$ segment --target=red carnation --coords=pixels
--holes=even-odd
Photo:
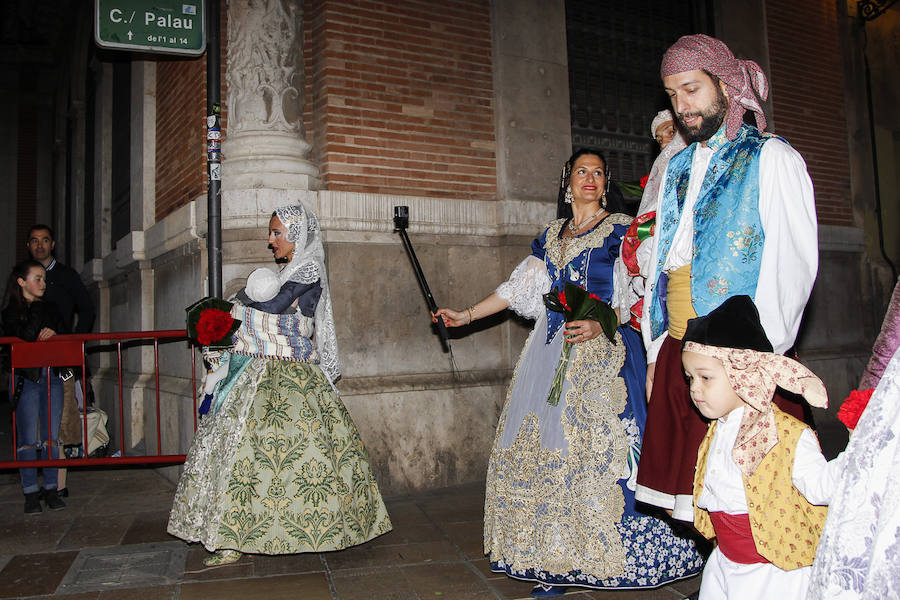
[[[867,405],[875,389],[868,389],[866,390],[853,390],[841,406],[837,415],[839,420],[843,423],[851,430],[855,429],[859,420]]]
[[[196,326],[197,334],[197,342],[202,345],[209,345],[219,340],[229,333],[233,323],[233,319],[229,313],[220,309],[211,308],[202,311]]]
[[[641,188],[646,188],[647,183],[649,179],[649,174],[644,176],[644,177],[640,179],[640,184]]]
[[[559,293],[559,300],[566,310],[571,310],[566,301],[565,290],[564,290]]]

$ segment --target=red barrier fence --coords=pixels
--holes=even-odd
[[[27,342],[15,337],[0,337],[0,345],[9,345],[11,362],[10,399],[15,385],[15,373],[17,369],[37,367],[49,369],[53,367],[64,367],[81,368],[81,373],[85,372],[86,364],[85,351],[95,352],[103,350],[102,346],[92,345],[88,347],[88,342],[114,342],[116,347],[119,419],[118,430],[121,456],[97,458],[88,458],[88,410],[82,411],[82,442],[85,457],[19,461],[0,461],[0,470],[25,467],[53,467],[66,468],[82,466],[150,464],[175,464],[184,462],[185,454],[161,454],[162,440],[160,414],[159,349],[160,341],[169,342],[183,341],[185,350],[191,357],[191,394],[193,401],[194,431],[197,425],[196,386],[195,370],[196,364],[194,349],[187,343],[186,330],[173,330],[57,335],[45,341]],[[125,441],[123,370],[123,344],[147,345],[152,342],[154,351],[154,372],[156,403],[156,454],[126,456]],[[13,457],[17,447],[15,417],[13,412]],[[50,421],[50,376],[47,380],[48,421]],[[82,398],[87,398],[86,378],[81,377]]]

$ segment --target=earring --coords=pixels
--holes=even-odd
[[[573,203],[574,197],[570,186],[566,186],[565,197],[565,202],[569,204]]]
[[[606,209],[607,205],[607,196],[605,191],[601,196],[600,201],[600,205],[602,209]]]

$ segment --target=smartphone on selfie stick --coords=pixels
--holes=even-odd
[[[405,248],[413,266],[418,281],[425,296],[426,301],[432,314],[439,309],[431,292],[413,247],[406,231],[409,224],[409,210],[408,206],[394,206],[394,230],[399,232]],[[445,352],[450,352],[448,331],[442,319],[438,318],[436,323],[439,335]]]

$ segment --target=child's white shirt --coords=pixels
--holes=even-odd
[[[732,452],[739,430],[745,407],[741,406],[718,420],[710,446],[703,489],[696,505],[711,512],[723,512],[735,515],[749,513],[741,471],[732,458]],[[828,505],[832,491],[836,489],[843,466],[843,454],[831,461],[827,461],[822,454],[815,436],[808,428],[801,435],[797,444],[792,471],[792,482],[810,503],[816,505]]]
[[[806,598],[812,567],[802,567],[787,572],[769,563],[739,563],[729,560],[717,547],[709,558],[703,572],[699,600],[754,600],[777,597],[783,600],[800,600]],[[711,512],[720,511],[735,515],[749,513],[741,471],[731,457],[745,407],[739,407],[718,421],[709,452],[703,490],[696,505]],[[828,463],[822,455],[815,436],[810,430],[805,430],[798,440],[792,471],[792,482],[811,503],[821,505],[829,503],[831,491],[837,489],[837,481],[844,462],[844,454]]]

